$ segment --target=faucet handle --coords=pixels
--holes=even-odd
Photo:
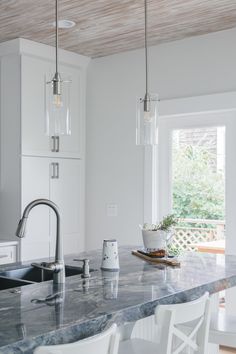
[[[48,271],[54,271],[53,267],[50,267],[50,265],[44,262],[40,263],[33,263],[30,265],[36,268]]]
[[[74,259],[74,261],[83,262],[83,272],[82,277],[84,278],[88,278],[92,275],[90,275],[89,266],[89,259],[85,259],[87,258],[83,259]]]
[[[41,263],[33,263],[31,264],[33,267],[48,271],[55,272],[55,273],[61,270],[62,269],[62,265],[59,264],[55,262],[46,263],[48,262],[43,262]]]

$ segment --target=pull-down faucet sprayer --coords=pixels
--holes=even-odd
[[[53,209],[56,215],[56,242],[55,261],[47,263],[48,262],[38,263],[32,263],[32,266],[45,270],[52,271],[53,273],[53,282],[56,284],[65,283],[65,270],[63,252],[63,245],[62,236],[60,232],[60,216],[58,208],[56,204],[49,200],[45,199],[38,199],[33,201],[27,205],[19,222],[16,232],[16,237],[22,238],[25,236],[26,226],[29,214],[32,209],[33,208],[38,205],[46,205]]]

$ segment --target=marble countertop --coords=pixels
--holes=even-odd
[[[80,258],[88,257],[91,261],[90,267],[96,270],[91,273],[91,279],[85,280],[79,275],[66,278],[65,289],[53,288],[52,281],[24,286],[24,287],[0,291],[0,354],[12,354],[17,353],[32,354],[34,349],[40,345],[45,345],[65,343],[81,339],[99,332],[114,322],[118,324],[134,321],[153,314],[158,303],[177,303],[194,299],[206,292],[213,293],[236,285],[236,257],[201,253],[186,253],[181,260],[181,267],[177,268],[161,265],[152,265],[130,254],[133,247],[119,247],[120,272],[114,273],[100,271],[101,251],[95,251],[79,254]],[[65,259],[66,264],[78,266],[78,263],[73,261],[74,255]],[[22,266],[18,263],[6,266],[1,266],[0,270],[18,267]],[[56,298],[46,302],[42,301],[50,294],[57,294]]]

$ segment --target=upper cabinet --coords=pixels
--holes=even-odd
[[[54,63],[49,60],[22,54],[21,59],[21,92],[22,136],[22,154],[33,156],[51,156],[74,158],[83,158],[83,125],[85,110],[85,85],[82,68],[67,64],[60,65],[60,72],[71,79],[70,90],[71,126],[71,135],[59,136],[47,136],[45,133],[45,81],[53,77],[55,69]]]
[[[20,104],[19,117],[21,125],[21,154],[25,156],[38,156],[53,157],[76,158],[84,158],[84,141],[85,129],[84,129],[86,97],[86,71],[89,60],[89,58],[67,51],[59,50],[59,70],[61,74],[71,79],[70,92],[71,122],[71,135],[67,136],[46,136],[45,114],[46,108],[46,97],[45,85],[46,81],[53,77],[55,70],[55,58],[54,48],[27,40],[21,39],[15,40],[0,44],[0,58],[5,70],[9,71],[12,70],[12,64],[10,58],[15,57],[17,61],[17,68],[19,71],[20,82],[17,91],[20,98]],[[1,82],[4,87],[12,83],[7,82],[7,77],[5,82]],[[15,86],[19,83],[15,81]]]
[[[38,58],[22,55],[21,58],[21,130],[22,136],[21,143],[22,155],[48,156],[51,152],[50,147],[50,139],[45,133],[45,94],[44,90],[45,82],[44,76],[49,70],[50,63],[46,60]]]

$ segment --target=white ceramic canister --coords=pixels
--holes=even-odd
[[[101,268],[102,270],[111,271],[119,271],[119,264],[118,249],[118,245],[116,240],[114,239],[110,239],[112,240],[104,240],[103,243],[102,261]]]

